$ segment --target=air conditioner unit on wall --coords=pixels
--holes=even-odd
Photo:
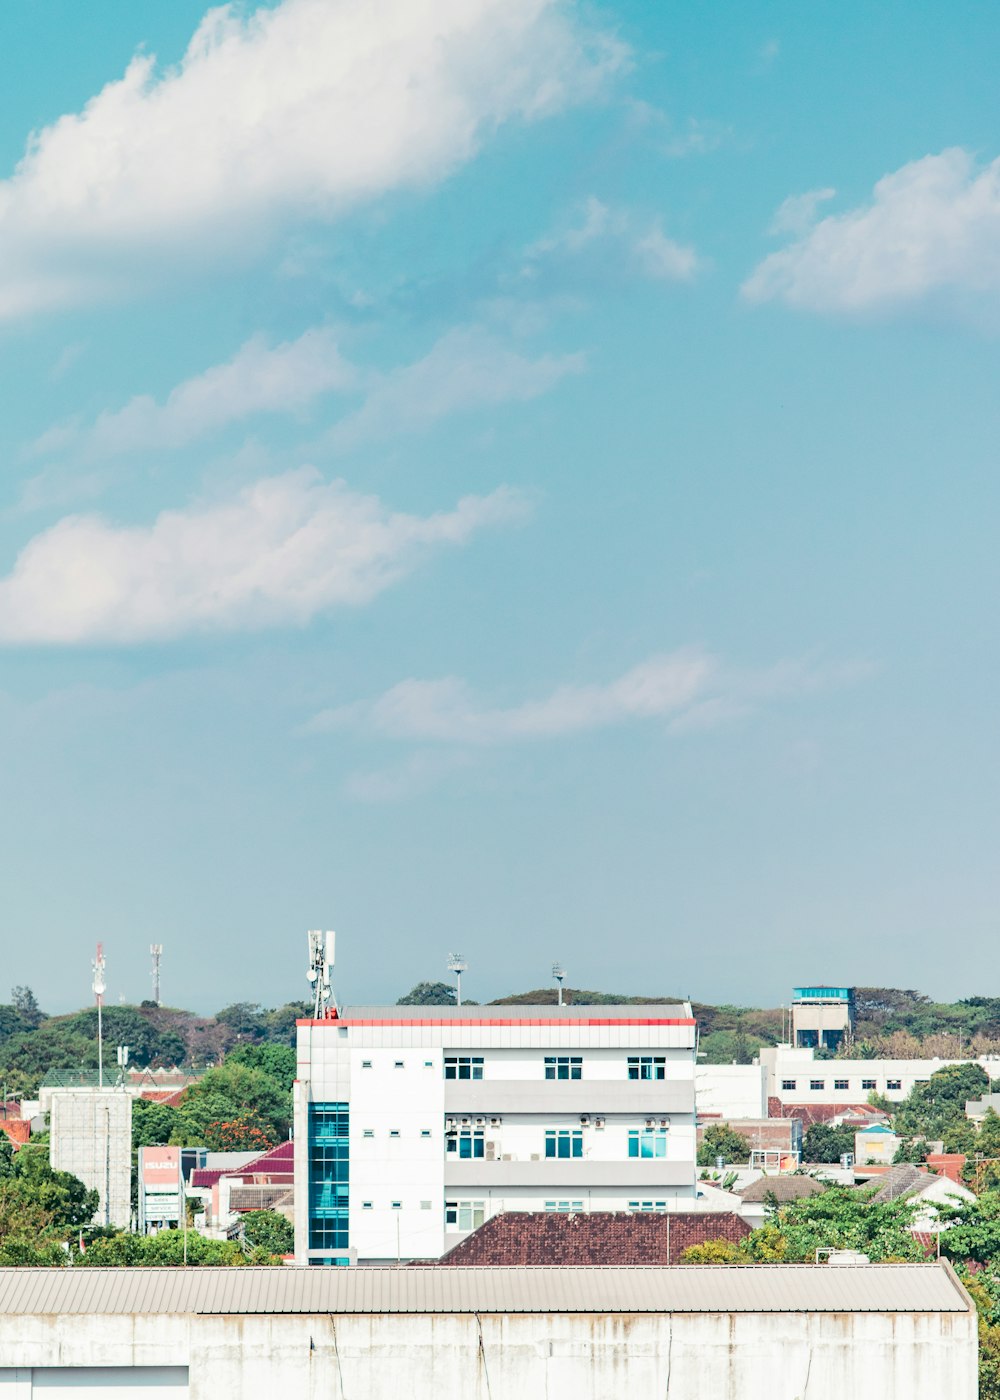
[[[477,1127],[485,1127],[487,1121],[482,1117],[478,1117],[475,1121]]]
[[[491,1127],[500,1127],[502,1123],[502,1119],[499,1117],[490,1117],[489,1123]]]
[[[595,1128],[599,1129],[603,1129],[605,1126],[605,1121],[604,1117],[596,1117],[594,1121]]]
[[[591,1121],[589,1115],[583,1114],[585,1115],[580,1115],[580,1122],[582,1126],[589,1126]]]
[[[487,1141],[484,1146],[484,1152],[485,1160],[490,1161],[495,1161],[497,1156],[496,1149],[496,1143],[491,1141]]]

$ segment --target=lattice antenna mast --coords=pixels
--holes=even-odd
[[[150,944],[150,951],[152,962],[152,973],[153,999],[157,1006],[161,1006],[160,973],[160,968],[163,949],[163,944]]]
[[[449,956],[447,967],[456,977],[456,1003],[459,1008],[462,1004],[461,980],[463,972],[468,971],[468,965],[464,958],[461,954],[453,952]]]
[[[92,963],[93,975],[92,989],[94,993],[97,1007],[98,1020],[99,1087],[103,1088],[103,1000],[106,989],[105,970],[106,965],[103,950],[103,943],[97,942],[96,956]]]
[[[331,1005],[336,1011],[336,1005],[331,984],[331,970],[334,964],[335,938],[335,931],[308,931],[309,961],[307,978],[312,986],[314,994],[314,1019],[323,1019],[328,1015]]]
[[[558,992],[558,1005],[563,1006],[563,982],[566,974],[564,967],[557,962],[552,965],[552,977],[557,982]]]

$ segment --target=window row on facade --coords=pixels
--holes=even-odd
[[[668,1127],[660,1126],[629,1129],[627,1133],[627,1155],[631,1158],[664,1158],[667,1154]],[[544,1155],[546,1159],[571,1159],[584,1157],[584,1134],[582,1129],[547,1129],[544,1133]],[[485,1132],[481,1129],[464,1129],[449,1134],[446,1139],[446,1153],[461,1159],[485,1159],[487,1151]]]
[[[666,1057],[655,1055],[630,1055],[625,1058],[626,1079],[637,1081],[663,1081],[666,1077]],[[582,1056],[568,1055],[548,1055],[542,1057],[543,1076],[547,1080],[579,1081],[583,1079],[584,1060]],[[484,1076],[484,1056],[452,1055],[444,1058],[444,1078],[451,1080],[482,1080]]]
[[[825,1091],[829,1083],[826,1079],[813,1078],[802,1082],[803,1089],[807,1081],[809,1091]],[[876,1078],[869,1077],[859,1080],[861,1092],[871,1092],[878,1090],[878,1082]],[[848,1078],[833,1078],[832,1083],[833,1091],[851,1091],[852,1085]],[[782,1092],[796,1091],[799,1087],[799,1081],[794,1078],[782,1078],[781,1083]],[[885,1082],[885,1091],[900,1091],[902,1087],[902,1080],[898,1078],[887,1078]]]

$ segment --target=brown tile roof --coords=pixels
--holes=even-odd
[[[760,1203],[765,1201],[769,1195],[773,1195],[778,1202],[782,1203],[821,1193],[826,1189],[826,1184],[810,1176],[780,1175],[766,1175],[737,1192],[745,1203]]]
[[[901,1198],[924,1189],[939,1179],[934,1174],[921,1170],[913,1164],[904,1163],[891,1166],[879,1179],[878,1188],[871,1197],[871,1203],[880,1204]],[[869,1183],[855,1188],[858,1192],[869,1192],[873,1183]]]
[[[720,1239],[735,1243],[750,1233],[750,1226],[734,1213],[723,1211],[654,1213],[598,1212],[572,1214],[509,1211],[493,1217],[436,1262],[444,1266],[553,1266],[661,1265],[679,1262],[682,1253],[688,1246]]]
[[[835,1119],[845,1117],[860,1119],[865,1122],[888,1122],[888,1116],[866,1104],[832,1104],[790,1103],[772,1095],[768,1100],[768,1109],[770,1117],[799,1118],[805,1129],[816,1123],[828,1123]]]

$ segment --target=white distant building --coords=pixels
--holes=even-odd
[[[131,1220],[131,1128],[132,1098],[120,1088],[62,1088],[50,1090],[50,1163],[54,1169],[69,1172],[99,1193],[99,1205],[94,1217],[94,1224],[108,1224],[127,1229]]]
[[[853,1059],[817,1059],[813,1050],[781,1045],[760,1048],[759,1059],[766,1072],[768,1096],[778,1100],[783,1110],[786,1105],[832,1105],[841,1106],[864,1105],[873,1092],[893,1102],[902,1102],[916,1084],[927,1082],[934,1072],[952,1064],[979,1063],[992,1078],[1000,1076],[1000,1060],[981,1057],[975,1060],[971,1057],[897,1060]]]
[[[503,1210],[549,1211],[690,1209],[695,1199],[695,1024],[689,1003],[680,1005],[391,1007],[348,1008],[337,1018],[299,1022],[295,1122],[296,1259],[301,1264],[437,1258],[488,1217]]]
[[[723,1119],[760,1119],[768,1116],[767,1093],[767,1071],[760,1062],[751,1065],[731,1064],[697,1064],[695,1072],[695,1086],[698,1114],[717,1116]]]

